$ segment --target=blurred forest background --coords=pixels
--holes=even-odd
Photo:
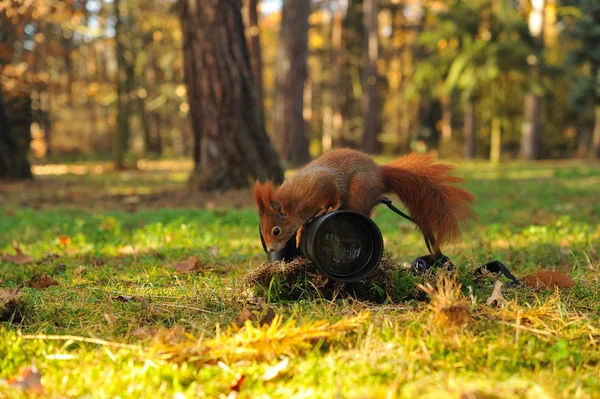
[[[375,154],[436,151],[443,158],[479,158],[497,162],[520,159],[600,158],[600,0],[310,0],[0,0],[0,178],[20,178],[30,176],[30,164],[85,160],[112,160],[116,169],[139,166],[139,160],[163,157],[193,159],[195,166],[191,179],[201,189],[241,187],[256,178],[283,177],[283,168],[300,165],[332,147],[351,146]]]

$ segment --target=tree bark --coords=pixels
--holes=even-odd
[[[342,100],[341,95],[342,91],[341,74],[342,73],[343,31],[344,6],[342,1],[336,0],[332,18],[332,27],[331,69],[331,86],[333,95],[331,100],[332,110],[332,132],[333,146],[338,147],[344,146],[345,142],[342,129],[344,121],[342,111]]]
[[[277,154],[272,147],[266,133],[263,120],[260,115],[256,91],[245,40],[241,11],[241,0],[179,0],[183,35],[184,69],[194,134],[194,152],[195,168],[190,177],[190,184],[201,189],[217,189],[222,190],[247,186],[255,179],[274,179],[276,183],[283,181],[283,171]]]
[[[465,157],[468,159],[474,159],[476,154],[475,137],[475,115],[473,99],[470,97],[465,101],[464,116],[464,125],[465,147]]]
[[[114,145],[114,162],[115,168],[119,170],[124,168],[124,158],[128,148],[129,130],[129,101],[127,93],[126,80],[125,49],[123,44],[123,40],[121,36],[122,26],[121,13],[119,8],[121,0],[114,0],[114,13],[116,21],[115,26],[116,57],[117,63],[117,97],[116,101],[117,115],[117,128]]]
[[[378,49],[378,0],[363,0],[363,18],[365,29],[365,64],[364,69],[362,102],[364,122],[364,130],[362,142],[362,149],[367,152],[371,153],[375,153],[379,151],[379,144],[377,138],[378,129],[377,110],[377,71]]]
[[[0,179],[16,180],[32,178],[30,167],[27,156],[31,139],[30,128],[32,120],[31,103],[29,96],[20,92],[16,92],[12,91],[8,92],[5,99],[2,89],[2,85],[0,85]]]
[[[600,105],[596,105],[594,109],[595,119],[593,134],[592,143],[593,153],[594,157],[600,159]]]
[[[539,54],[540,59],[537,59],[530,72],[533,89],[525,96],[524,113],[524,120],[522,128],[521,147],[521,157],[528,160],[535,160],[540,158],[541,154],[542,132],[543,127],[542,120],[542,99],[540,95],[534,91],[540,80],[540,70],[543,63],[541,50]],[[544,48],[544,26],[545,20],[546,0],[537,0],[532,3],[532,9],[529,16],[529,30],[532,36],[535,40],[540,50]]]
[[[491,123],[491,134],[490,157],[490,162],[494,164],[500,163],[501,159],[501,148],[502,150],[501,141],[501,120],[497,117],[493,117]]]
[[[303,116],[304,102],[304,87],[308,72],[307,66],[310,2],[306,0],[283,0],[282,11],[281,27],[276,70],[276,90],[274,104],[274,132],[273,137],[277,150],[283,158],[293,165],[300,165],[310,161],[308,138],[306,132],[306,123]]]
[[[260,42],[259,16],[258,11],[258,4],[259,0],[246,0],[248,13],[248,27],[247,31],[248,41],[248,47],[257,95],[257,100],[260,111],[264,116],[264,101],[262,59],[262,54]]]
[[[539,95],[532,93],[528,93],[525,97],[524,120],[522,128],[521,145],[521,157],[527,160],[535,160],[540,158],[541,150],[541,139],[542,121],[541,116],[542,100]]]

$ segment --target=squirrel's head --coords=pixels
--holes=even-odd
[[[268,251],[277,251],[283,248],[291,237],[301,225],[298,221],[286,214],[285,210],[281,202],[277,201],[277,196],[272,182],[267,182],[261,185],[257,180],[254,186],[254,197],[257,205],[260,218],[260,229],[266,246]]]

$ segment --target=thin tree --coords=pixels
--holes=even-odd
[[[363,0],[363,18],[365,29],[365,63],[363,73],[363,93],[362,102],[364,122],[364,130],[362,144],[362,149],[370,153],[378,152],[379,148],[377,137],[378,124],[377,115],[377,71],[378,49],[378,0]]]
[[[310,0],[284,0],[282,4],[280,39],[278,50],[276,72],[276,90],[274,102],[274,131],[272,136],[279,153],[285,160],[294,165],[302,165],[310,160],[308,140],[303,112],[304,108],[304,87],[308,72],[307,64],[308,54],[308,39],[310,8]]]
[[[521,157],[530,160],[539,159],[541,155],[541,145],[543,124],[542,123],[542,98],[538,91],[540,76],[540,72],[543,61],[541,51],[538,56],[533,55],[529,56],[532,64],[531,73],[531,80],[532,90],[525,96],[524,113],[524,120],[522,128],[521,143]],[[529,16],[529,30],[532,37],[536,40],[537,44],[540,49],[544,47],[544,28],[546,4],[546,0],[533,0],[531,3],[532,8]]]
[[[120,6],[122,0],[114,0],[115,32],[117,71],[116,83],[117,89],[116,107],[117,109],[117,129],[114,144],[114,163],[116,169],[123,169],[125,153],[127,152],[129,136],[129,101],[127,92],[125,48],[122,36],[122,22]]]
[[[193,154],[195,167],[190,178],[190,183],[201,189],[227,189],[247,186],[255,179],[273,179],[277,182],[283,181],[283,171],[277,154],[270,143],[259,110],[256,91],[247,49],[241,12],[242,0],[180,0],[180,16],[182,24],[185,78],[190,107],[194,140]]]

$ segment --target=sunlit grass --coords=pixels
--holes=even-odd
[[[479,221],[466,232],[463,241],[444,250],[458,264],[458,284],[438,284],[431,278],[433,302],[414,299],[376,304],[341,298],[332,301],[307,295],[299,300],[268,303],[240,288],[241,277],[264,261],[256,226],[258,219],[248,191],[236,192],[241,209],[230,209],[224,199],[203,199],[191,206],[179,197],[156,207],[144,195],[185,189],[186,168],[158,162],[138,171],[92,173],[81,175],[71,174],[38,176],[39,184],[9,188],[0,205],[0,252],[12,253],[13,242],[36,259],[36,263],[18,266],[0,261],[0,289],[13,289],[42,272],[52,275],[59,285],[40,290],[23,286],[20,307],[22,322],[0,321],[0,379],[9,378],[35,360],[49,397],[132,398],[226,398],[236,380],[245,375],[239,397],[332,398],[594,398],[600,396],[600,209],[598,181],[600,166],[593,164],[507,164],[498,168],[479,163],[460,163],[458,174],[468,179],[464,186],[476,195]],[[562,270],[576,281],[574,289],[533,291],[527,288],[506,288],[504,308],[489,308],[485,303],[495,280],[475,281],[469,272],[490,259],[501,259],[518,278],[539,270]],[[420,236],[412,226],[382,206],[374,217],[384,234],[388,254],[401,264],[427,252]],[[263,315],[269,306],[280,318],[273,327],[253,325],[242,331],[230,326],[246,308]],[[366,313],[368,318],[339,333],[330,332],[297,341],[298,334],[313,334],[318,328],[346,322]],[[140,196],[140,203],[131,210],[118,201],[94,204],[107,187],[113,195]],[[106,344],[47,339],[22,339],[22,334],[69,335],[107,340]],[[177,273],[172,265],[193,255],[205,266],[199,273]],[[264,372],[287,357],[290,361],[271,381],[263,379]],[[458,304],[465,311],[459,322],[445,320],[445,312]],[[422,279],[399,275],[408,293]],[[0,384],[0,397],[20,397],[19,393]],[[58,236],[71,237],[65,246]]]

